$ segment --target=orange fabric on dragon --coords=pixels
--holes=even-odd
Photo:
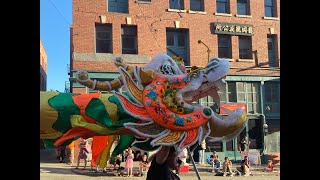
[[[89,94],[82,94],[81,96],[77,95],[72,96],[73,102],[79,107],[81,116],[83,116],[86,122],[96,124],[96,121],[89,117],[85,115],[85,110],[89,103],[93,98],[98,98],[100,97],[100,93],[93,93]],[[91,133],[93,133],[93,131],[82,127],[74,127],[76,128],[72,128],[69,130],[62,136],[57,140],[55,141],[54,145],[57,146],[61,144],[67,140],[72,138]]]
[[[108,136],[93,136],[92,141],[92,155],[91,166],[97,166],[96,162],[99,156],[107,145],[108,143]]]
[[[183,105],[179,106],[175,101],[175,94],[179,89],[183,88],[187,85],[188,81],[187,77],[183,75],[180,76],[176,76],[172,78],[166,78],[159,76],[152,81],[145,89],[143,92],[143,102],[148,113],[153,119],[155,122],[162,126],[172,130],[187,130],[196,128],[209,121],[209,117],[205,117],[202,112],[203,108],[196,111],[184,112]],[[179,110],[174,108],[179,107]],[[171,106],[171,109],[167,108]]]
[[[65,133],[58,139],[54,142],[54,145],[57,146],[61,145],[63,143],[67,140],[73,138],[91,133],[94,132],[90,130],[82,127],[74,127],[76,128],[72,128]]]
[[[91,118],[87,116],[86,117],[85,110],[86,108],[91,100],[91,99],[95,98],[99,98],[100,97],[100,93],[92,93],[90,94],[84,94],[81,96],[72,96],[74,103],[79,107],[80,111],[80,113],[88,123],[92,123],[96,124],[96,121]]]

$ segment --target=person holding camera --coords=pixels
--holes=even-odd
[[[236,168],[239,172],[245,176],[249,176],[250,172],[249,174],[250,164],[250,163],[248,159],[248,156],[244,156],[244,158],[241,162],[241,166]]]

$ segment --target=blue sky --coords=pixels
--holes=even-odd
[[[47,90],[57,90],[64,93],[65,85],[65,81],[68,81],[69,76],[67,73],[67,66],[70,62],[70,26],[72,22],[72,0],[40,0],[40,37],[42,41],[46,51],[48,58],[48,62],[47,69],[48,67],[47,80]]]

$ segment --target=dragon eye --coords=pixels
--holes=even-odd
[[[174,75],[174,71],[172,67],[171,66],[166,64],[167,65],[161,65],[159,69],[160,70],[162,74],[170,75]]]

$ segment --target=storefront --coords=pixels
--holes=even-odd
[[[219,92],[220,98],[220,115],[227,115],[221,107],[224,107],[231,110],[238,108],[243,108],[247,113],[247,119],[246,126],[236,139],[226,142],[210,142],[209,138],[206,141],[206,157],[212,154],[216,150],[221,160],[226,156],[235,161],[241,160],[241,156],[239,150],[239,143],[242,138],[245,137],[250,141],[249,150],[251,152],[256,152],[260,154],[261,162],[264,163],[268,157],[269,151],[272,155],[272,157],[280,158],[280,108],[280,78],[276,77],[259,77],[237,76],[229,76],[227,79],[226,92]],[[214,107],[213,98],[207,97],[200,100],[200,104]]]

